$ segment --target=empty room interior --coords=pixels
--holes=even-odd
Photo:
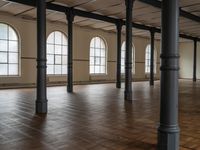
[[[0,150],[200,150],[200,98],[200,0],[0,0]]]

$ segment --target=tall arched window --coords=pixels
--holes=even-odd
[[[145,73],[148,73],[146,74],[150,73],[151,58],[151,46],[149,43],[146,48],[145,55]],[[156,49],[154,49],[154,73],[156,73],[156,69],[157,63],[156,65],[157,59],[156,61],[157,53]]]
[[[90,47],[90,74],[106,74],[106,45],[103,39],[99,37],[95,37],[91,40]]]
[[[121,48],[121,73],[124,74],[125,72],[125,58],[126,46],[126,42],[124,41]],[[133,67],[132,72],[135,73],[135,48],[133,44],[132,46],[132,56],[133,62],[132,60],[133,64]]]
[[[67,73],[67,56],[68,48],[67,50],[68,43],[67,38],[65,34],[59,31],[54,31],[48,36],[47,41],[47,74],[50,75],[66,75]]]
[[[0,76],[16,76],[20,75],[19,70],[19,38],[15,29],[10,26],[9,25],[4,23],[0,23]]]

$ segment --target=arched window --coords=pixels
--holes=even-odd
[[[10,26],[8,24],[0,23],[0,76],[18,76],[20,75],[19,70],[19,38],[16,31]]]
[[[103,39],[99,37],[95,37],[91,40],[90,47],[90,74],[106,74],[106,45]]]
[[[66,35],[59,31],[54,31],[48,36],[47,41],[47,74],[50,75],[66,75],[67,73],[67,56],[68,48],[67,50],[68,43]]]
[[[145,73],[148,73],[146,74],[150,73],[151,58],[151,46],[149,43],[146,48],[145,55]],[[157,59],[156,61],[157,56],[157,52],[155,48],[154,51],[154,73],[156,73],[156,69],[157,63],[156,65]]]
[[[126,46],[126,42],[124,41],[121,48],[121,73],[124,74],[125,72],[125,58]],[[132,56],[133,62],[132,60],[133,64],[133,67],[132,72],[135,73],[135,48],[133,44],[132,46]]]

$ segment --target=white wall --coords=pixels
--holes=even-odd
[[[73,56],[74,78],[74,82],[80,82],[103,81],[115,81],[116,75],[116,61],[117,55],[116,33],[107,32],[100,30],[88,28],[84,27],[74,26],[74,47]],[[36,82],[36,57],[37,53],[36,32],[36,22],[34,21],[28,20],[3,14],[0,14],[0,22],[8,23],[15,28],[18,32],[20,36],[21,44],[21,77],[0,77],[0,84],[35,84]],[[107,75],[97,76],[89,76],[89,48],[91,39],[96,36],[100,36],[104,38],[107,43],[108,49],[107,57],[108,55],[107,64]],[[133,75],[133,80],[145,80],[146,76],[145,75],[145,50],[146,46],[150,43],[149,39],[137,37],[133,37],[133,42],[136,50],[135,54],[135,58],[136,70],[135,75]],[[67,27],[65,24],[48,22],[47,25],[47,36],[53,31],[58,30],[63,32],[67,34]],[[67,76],[48,76],[48,82],[66,82]],[[156,41],[155,45],[157,52],[157,59],[158,61],[157,66],[157,72],[156,77],[159,78],[160,46],[160,41]],[[124,34],[122,37],[122,43],[125,38]]]
[[[193,62],[194,46],[194,42],[192,41],[190,42],[180,43],[180,78],[188,79],[192,79],[193,77]],[[199,60],[200,56],[200,43],[198,43],[197,48],[197,79],[200,79],[200,58]]]

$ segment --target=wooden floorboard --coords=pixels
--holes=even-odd
[[[48,97],[49,111],[47,115],[35,115],[35,89],[22,89],[0,90],[0,150],[155,150],[157,141],[157,130],[159,118],[159,82],[156,82],[155,87],[150,87],[148,82],[138,82],[133,84],[133,99],[132,103],[128,102],[124,102],[123,98],[124,88],[120,89],[116,89],[114,84],[82,85],[78,85],[74,87],[74,93],[70,94],[66,92],[66,87],[52,87],[48,88]],[[192,83],[192,81],[182,81],[180,83],[180,92],[179,119],[181,130],[180,140],[181,150],[200,150],[200,83]]]

